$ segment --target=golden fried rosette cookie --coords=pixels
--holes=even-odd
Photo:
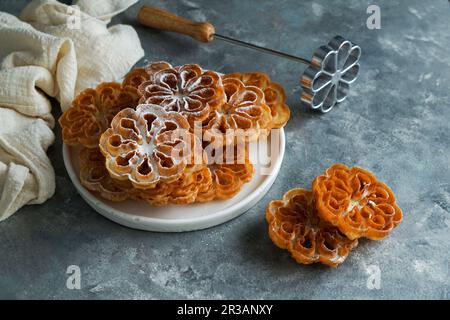
[[[245,141],[254,141],[258,139],[261,134],[268,135],[272,118],[270,109],[265,102],[264,94],[262,90],[254,86],[248,86],[238,79],[232,78],[223,79],[223,84],[226,95],[226,103],[211,113],[208,119],[205,121],[203,126],[204,136],[207,141],[213,141],[217,139],[222,139],[225,145],[237,141],[231,134],[231,139],[228,138],[227,131],[237,134],[244,134]]]
[[[361,237],[366,237],[373,240],[380,240],[386,237],[390,232],[394,228],[402,221],[402,212],[396,203],[395,197],[392,191],[387,185],[380,181],[370,172],[364,169],[357,167],[349,168],[342,164],[335,164],[326,170],[324,174],[317,177],[313,182],[313,190],[316,201],[316,206],[319,214],[322,219],[329,222],[335,226],[350,239],[355,239]]]
[[[163,206],[171,204],[184,205],[194,203],[199,192],[204,192],[210,187],[212,182],[209,170],[205,167],[204,167],[192,173],[184,173],[178,180],[171,182],[159,182],[156,187],[152,189],[140,190],[136,199],[144,200],[153,206]]]
[[[206,168],[210,171],[212,182],[211,186],[202,192],[199,192],[197,198],[197,202],[207,202],[216,199],[229,199],[236,195],[241,189],[243,185],[252,179],[254,172],[254,168],[249,158],[247,145],[244,145],[240,151],[238,150],[239,146],[237,144],[230,156],[227,152],[226,147],[222,148],[219,154],[215,154],[213,159],[207,151],[208,161]]]
[[[122,82],[123,86],[129,86],[137,90],[140,85],[144,82],[149,80],[152,74],[156,73],[155,72],[170,68],[172,66],[166,62],[154,62],[142,68],[136,68],[129,72],[126,76]]]
[[[319,218],[315,207],[313,193],[304,189],[292,189],[285,194],[282,200],[274,200],[269,203],[266,209],[266,219],[269,225],[268,233],[271,239],[278,247],[288,250],[296,261],[301,264],[309,264],[320,262],[329,266],[335,267],[344,262],[351,250],[357,246],[358,240],[350,240],[335,227]]]
[[[130,192],[131,198],[135,200],[142,200],[148,203],[153,206],[163,206],[168,204],[168,195],[172,192],[173,188],[172,187],[172,183],[164,182],[158,182],[154,188],[146,189],[139,189],[133,188],[132,192]]]
[[[221,78],[216,72],[203,70],[201,67],[195,64],[188,64],[181,66],[173,67],[168,64],[160,61],[157,65],[153,64],[149,65],[145,70],[149,75],[149,79],[141,84],[138,89],[141,96],[140,102],[159,105],[163,106],[168,111],[175,111],[180,113],[186,117],[191,125],[198,121],[202,121],[206,119],[212,111],[220,107],[225,101],[225,96]]]
[[[63,113],[59,120],[62,130],[62,137],[64,142],[68,145],[80,145],[91,148],[97,148],[100,136],[108,127],[113,117],[122,109],[136,106],[139,98],[136,91],[129,87],[124,87],[118,83],[110,82],[112,83],[102,83],[94,89],[88,89],[80,93],[74,100],[71,107]]]
[[[91,191],[97,192],[102,198],[113,201],[123,201],[129,198],[129,193],[131,189],[131,185],[130,183],[127,189],[122,183],[121,185],[111,178],[105,166],[105,159],[104,157],[98,148],[84,148],[81,151],[79,156],[80,160],[80,181],[82,185]]]
[[[149,104],[140,105],[135,109],[127,108],[118,113],[111,122],[111,127],[102,134],[99,146],[106,159],[106,167],[113,179],[130,181],[135,188],[142,189],[154,188],[158,182],[171,182],[177,180],[186,170],[193,161],[198,161],[197,156],[202,152],[200,143],[196,137],[189,132],[189,124],[184,116],[176,112],[166,111],[163,107]],[[195,166],[189,167],[194,170]]]
[[[138,88],[141,84],[149,79],[149,75],[145,70],[144,68],[137,68],[132,70],[127,74],[122,82],[122,85],[125,86],[134,88],[137,92]]]
[[[280,84],[270,81],[270,80],[267,74],[260,72],[249,72],[245,73],[236,73],[226,74],[222,79],[235,78],[241,80],[245,85],[257,87],[263,91],[265,96],[265,101],[271,110],[272,120],[270,128],[281,128],[285,126],[290,117],[290,110],[285,102],[286,98],[284,89]]]
[[[212,176],[210,171],[206,166],[201,169],[189,175],[185,175],[178,185],[173,187],[173,191],[170,193],[168,202],[172,204],[189,204],[195,202],[199,193],[203,193],[207,191],[211,188],[212,184]]]

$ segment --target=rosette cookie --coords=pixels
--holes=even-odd
[[[197,163],[202,164],[202,152],[200,143],[194,135],[189,132],[189,124],[184,116],[176,112],[166,111],[163,107],[149,104],[138,105],[136,110],[129,108],[123,110],[116,115],[111,123],[111,127],[103,133],[100,139],[100,148],[106,159],[106,167],[113,178],[119,180],[129,180],[135,188],[142,189],[154,188],[158,182],[171,182],[177,180],[188,169],[195,171]]]
[[[270,109],[265,101],[264,94],[262,90],[254,86],[248,86],[238,79],[234,78],[228,78],[223,80],[223,84],[226,95],[226,103],[216,110],[211,113],[203,125],[204,139],[211,141],[221,140],[223,144],[231,144],[236,142],[241,134],[244,141],[254,141],[258,139],[260,135],[267,136],[270,132],[272,118]]]
[[[316,201],[316,206],[319,214],[322,219],[329,222],[335,226],[350,239],[355,239],[361,237],[366,237],[373,240],[380,240],[386,237],[390,232],[394,228],[402,221],[402,212],[396,203],[395,197],[392,191],[387,185],[380,181],[370,172],[364,169],[357,167],[349,168],[342,164],[335,164],[326,170],[324,174],[316,177],[313,183],[313,190]]]
[[[245,85],[258,87],[260,89],[264,92],[265,100],[271,111],[272,119],[270,128],[281,128],[285,126],[290,117],[290,110],[285,102],[286,98],[284,88],[279,84],[271,81],[267,74],[260,72],[249,72],[247,73],[236,73],[226,74],[222,79],[235,78],[241,80]]]
[[[91,148],[97,148],[98,146],[100,135],[108,128],[113,117],[122,109],[136,106],[138,102],[139,98],[136,91],[131,87],[122,85],[118,83],[110,82],[112,83],[102,83],[94,89],[88,89],[80,93],[74,100],[71,107],[63,113],[59,120],[62,130],[62,137],[65,144],[72,145],[80,145]]]
[[[150,65],[145,69],[149,76],[149,80],[145,81],[139,85],[138,91],[141,97],[139,102],[159,105],[163,106],[167,111],[174,111],[179,113],[186,117],[191,125],[198,121],[202,121],[206,119],[210,113],[220,107],[225,101],[225,96],[221,78],[215,71],[206,71],[196,64],[187,64],[182,66],[174,67],[167,63],[159,62],[160,63]]]
[[[80,161],[80,183],[89,190],[96,192],[103,198],[113,201],[123,201],[129,198],[132,187],[130,183],[127,188],[124,184],[121,184],[111,178],[105,166],[105,159],[104,157],[98,148],[83,148],[79,155]]]
[[[279,247],[283,249],[287,249],[298,263],[305,264],[309,264],[320,262],[329,266],[335,267],[344,262],[351,250],[357,246],[358,240],[350,240],[335,227],[319,218],[315,207],[313,193],[304,189],[292,189],[285,194],[282,200],[274,200],[270,202],[266,209],[266,219],[269,225],[269,235],[272,241]]]
[[[248,149],[246,145],[243,146],[235,145],[230,153],[230,148],[224,147],[214,150],[214,157],[212,157],[210,152],[205,152],[208,159],[207,168],[210,172],[212,182],[211,186],[198,194],[197,198],[197,202],[207,202],[216,199],[229,199],[235,196],[241,189],[243,185],[252,179],[254,172],[254,167],[249,158]]]

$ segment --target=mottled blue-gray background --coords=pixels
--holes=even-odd
[[[361,73],[346,102],[324,116],[300,107],[298,80],[305,66],[217,41],[205,46],[183,36],[148,30],[137,25],[135,18],[140,5],[135,5],[112,21],[135,25],[143,44],[147,60],[168,60],[174,64],[195,63],[221,72],[262,70],[285,87],[292,116],[286,128],[287,140],[286,156],[280,173],[272,188],[259,204],[237,219],[211,229],[196,232],[176,234],[151,233],[132,230],[113,223],[93,211],[81,198],[73,187],[63,166],[59,127],[57,143],[48,150],[57,174],[57,190],[55,196],[42,205],[28,206],[0,225],[0,298],[277,298],[364,298],[450,298],[449,269],[450,235],[450,5],[448,1],[262,1],[215,1],[200,0],[164,1],[140,1],[159,6],[194,19],[211,21],[221,33],[308,58],[314,49],[338,33],[362,46]],[[279,198],[287,190],[294,187],[309,187],[313,178],[335,161],[366,167],[392,187],[404,212],[404,222],[383,242],[360,241],[360,245],[337,270],[318,265],[301,267],[287,253],[275,247],[267,236],[263,210],[270,199]],[[82,290],[68,290],[65,285],[67,265],[79,265],[82,272]],[[381,7],[381,30],[368,30],[366,8],[373,2]],[[381,269],[381,286],[379,290],[367,289],[368,267],[375,264]],[[17,14],[27,2],[2,0],[0,10]]]

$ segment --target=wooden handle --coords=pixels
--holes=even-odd
[[[197,40],[203,42],[212,42],[215,31],[214,26],[208,22],[195,22],[158,8],[147,6],[143,6],[140,10],[138,16],[138,21],[142,24],[146,26],[158,29],[165,30],[188,35]]]

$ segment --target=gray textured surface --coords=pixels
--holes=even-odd
[[[121,227],[96,214],[77,194],[65,171],[62,160],[60,138],[49,151],[57,176],[57,190],[54,197],[42,205],[25,207],[0,226],[0,298],[362,298],[450,298],[449,260],[450,248],[450,4],[445,1],[381,1],[382,30],[367,30],[366,23],[368,1],[255,1],[186,1],[141,1],[163,7],[199,20],[208,19],[223,33],[266,46],[309,57],[314,49],[336,34],[342,34],[361,46],[363,50],[361,73],[346,102],[324,117],[300,107],[298,79],[305,66],[217,42],[204,46],[181,36],[146,30],[136,25],[149,61],[167,59],[174,64],[194,62],[222,72],[253,70],[266,71],[286,88],[292,117],[286,128],[288,142],[284,164],[274,186],[261,202],[242,216],[221,226],[198,232],[175,234],[146,233]],[[285,252],[275,247],[267,236],[263,210],[270,199],[281,197],[286,190],[295,187],[309,187],[312,179],[333,162],[364,166],[372,170],[392,187],[404,212],[404,222],[383,242],[364,241],[337,270],[321,266],[299,266]],[[82,273],[82,290],[68,290],[65,285],[67,265],[80,265]],[[381,289],[367,290],[367,267],[377,264],[381,270]],[[17,13],[27,1],[0,1],[0,10]],[[138,5],[113,20],[135,25]]]

